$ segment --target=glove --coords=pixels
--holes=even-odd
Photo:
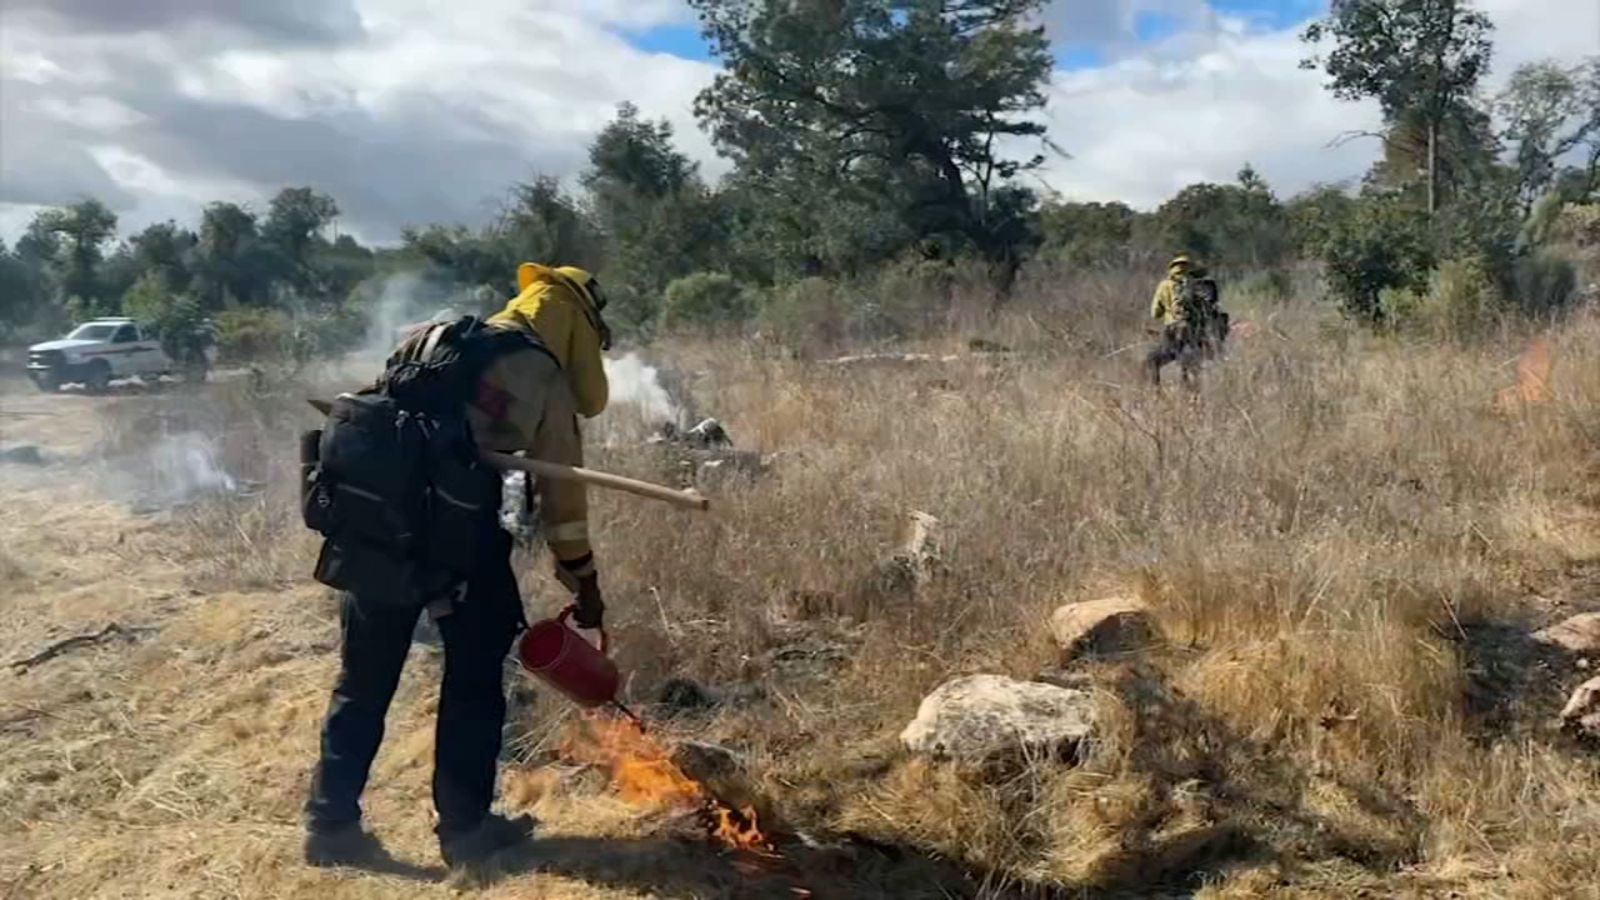
[[[598,583],[598,576],[592,553],[575,560],[558,562],[556,569],[557,578],[575,595],[574,623],[581,629],[597,629],[602,627],[605,606]]]

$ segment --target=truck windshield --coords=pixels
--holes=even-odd
[[[109,341],[119,325],[115,324],[99,323],[87,323],[79,326],[68,335],[66,339]]]

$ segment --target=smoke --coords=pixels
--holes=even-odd
[[[162,435],[145,451],[106,460],[107,466],[103,473],[102,487],[107,493],[124,499],[136,513],[151,512],[183,506],[214,495],[238,495],[249,491],[223,467],[216,443],[204,434],[190,431]]]
[[[640,414],[648,421],[658,424],[681,424],[682,411],[663,385],[660,369],[643,361],[636,353],[631,352],[619,359],[606,358],[604,362],[610,388],[610,404],[637,405]]]
[[[367,331],[360,346],[353,355],[358,362],[383,362],[403,338],[401,327],[433,321],[449,321],[464,313],[470,304],[470,298],[464,294],[454,293],[413,273],[401,273],[363,284],[360,289],[360,301],[367,309]]]

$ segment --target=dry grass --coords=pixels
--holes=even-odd
[[[709,716],[662,727],[743,748],[788,821],[820,837],[854,834],[881,849],[795,850],[820,897],[1021,896],[1044,884],[1082,893],[1206,896],[1592,896],[1596,783],[1592,759],[1546,726],[1578,672],[1532,652],[1528,629],[1592,606],[1600,571],[1600,499],[1592,486],[1600,443],[1600,321],[1581,317],[1550,333],[1549,400],[1496,410],[1526,338],[1473,346],[1379,341],[1330,326],[1307,307],[1282,308],[1208,374],[1199,399],[1138,385],[1138,349],[1119,351],[1130,321],[1082,314],[1125,288],[1111,282],[1066,287],[1064,298],[992,319],[958,309],[941,353],[980,335],[1015,347],[1017,356],[845,372],[720,345],[673,348],[698,403],[749,449],[789,452],[765,479],[728,488],[709,517],[597,493],[594,512],[619,658],[641,704],[670,676],[765,690]],[[332,606],[306,576],[314,549],[292,507],[293,430],[310,423],[301,388],[255,389],[220,384],[200,397],[127,398],[96,406],[112,447],[137,448],[154,409],[184,408],[190,427],[217,436],[223,468],[262,490],[139,519],[70,466],[1,485],[8,514],[0,523],[0,652],[9,660],[110,620],[156,629],[139,643],[106,643],[0,679],[0,882],[16,897],[404,897],[442,895],[430,839],[427,791],[437,659],[419,645],[395,706],[367,803],[371,822],[412,870],[384,875],[313,872],[297,865],[297,817],[336,655]],[[1043,622],[1057,603],[1131,589],[1155,606],[1168,641],[1139,658],[1094,666],[1102,734],[1077,767],[1042,762],[995,782],[900,757],[894,737],[927,691],[952,674],[990,671],[1027,678],[1057,663]],[[486,889],[487,897],[764,896],[719,860],[561,769],[545,768],[567,706],[519,678],[505,802],[536,811],[547,825],[536,874],[516,874]],[[876,569],[913,508],[944,521],[944,572],[912,596],[882,588]],[[662,478],[652,456],[618,447],[593,452],[597,466]],[[555,609],[558,590],[536,558],[523,577],[533,615]],[[796,646],[842,646],[842,658],[795,662]]]

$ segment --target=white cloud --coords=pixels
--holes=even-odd
[[[285,184],[308,184],[334,194],[346,212],[343,229],[371,239],[390,239],[408,222],[482,219],[508,184],[537,172],[569,177],[583,166],[585,145],[624,99],[674,123],[680,144],[714,175],[725,169],[692,119],[692,97],[715,75],[712,64],[640,51],[618,32],[693,22],[682,0],[450,0],[297,0],[277,4],[190,0],[12,0],[0,16],[0,233],[15,234],[38,206],[98,195],[123,213],[125,231],[165,217],[192,222],[206,199],[263,200]],[[1335,135],[1377,122],[1369,105],[1336,102],[1322,90],[1320,75],[1296,68],[1303,51],[1293,31],[1266,31],[1214,13],[1200,0],[1057,0],[1046,19],[1054,38],[1097,45],[1114,57],[1104,68],[1057,73],[1051,105],[1052,139],[1075,157],[1051,162],[1043,178],[1064,195],[1151,205],[1195,179],[1228,180],[1249,160],[1285,195],[1319,181],[1358,176],[1376,152],[1371,141],[1328,148]],[[1497,22],[1496,79],[1520,62],[1547,55],[1568,59],[1600,51],[1600,5],[1591,0],[1481,0]],[[1140,12],[1157,12],[1179,30],[1153,45],[1131,45]]]
[[[1328,146],[1340,134],[1376,128],[1380,119],[1374,104],[1340,102],[1324,91],[1322,74],[1296,68],[1305,51],[1296,29],[1263,31],[1233,17],[1216,17],[1099,69],[1057,73],[1049,109],[1053,140],[1074,156],[1072,160],[1051,160],[1043,180],[1066,197],[1089,200],[1122,200],[1138,207],[1154,206],[1183,186],[1199,180],[1230,181],[1246,162],[1252,163],[1283,196],[1318,183],[1358,177],[1377,155],[1377,144],[1369,139]],[[1494,69],[1484,88],[1496,91],[1516,65],[1548,56],[1570,61],[1600,52],[1600,4],[1590,0],[1484,0],[1479,5],[1496,23]]]

